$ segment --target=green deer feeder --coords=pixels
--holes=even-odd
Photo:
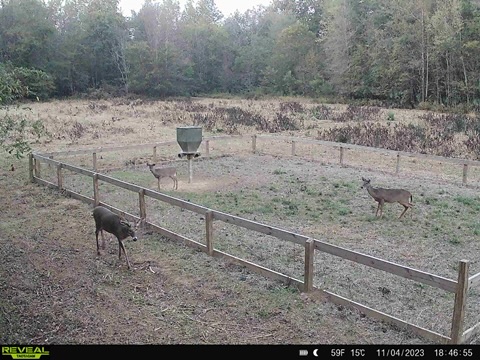
[[[178,154],[179,158],[187,157],[188,162],[189,182],[190,183],[192,182],[193,172],[193,159],[200,156],[200,153],[197,151],[202,141],[202,127],[192,126],[186,127],[177,127],[177,141],[182,150],[182,152]]]

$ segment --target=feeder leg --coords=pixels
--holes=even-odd
[[[188,167],[189,179],[189,183],[192,183],[192,173],[193,161],[192,157],[189,157],[188,160]]]

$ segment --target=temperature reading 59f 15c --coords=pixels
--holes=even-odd
[[[351,352],[351,356],[354,357],[364,357],[365,355],[365,349],[351,349],[350,352]]]
[[[331,357],[342,357],[350,355],[352,357],[363,357],[367,354],[366,353],[365,349],[359,348],[348,349],[348,350],[344,348],[334,348],[336,349],[331,349]]]

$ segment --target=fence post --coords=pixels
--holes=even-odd
[[[31,152],[29,155],[29,178],[30,182],[34,182],[34,176],[33,172],[34,170],[33,155]]]
[[[94,199],[94,206],[98,206],[100,201],[99,198],[99,191],[98,178],[98,174],[95,173],[93,176],[93,181]]]
[[[146,220],[146,213],[145,194],[145,189],[141,189],[139,192],[139,206],[140,222],[143,226],[145,224]]]
[[[469,260],[461,260],[459,263],[458,280],[456,293],[455,294],[454,309],[452,321],[451,335],[450,336],[452,344],[459,344],[462,342],[463,332],[463,327],[465,311],[465,304],[467,295],[468,287],[468,278]]]
[[[205,215],[206,227],[206,243],[207,251],[208,255],[213,256],[213,212],[211,211],[207,211]]]
[[[303,292],[308,292],[312,291],[313,287],[313,282],[314,260],[314,240],[310,238],[305,242],[305,262],[304,279],[304,283]]]
[[[296,143],[293,139],[292,143],[291,154],[293,156],[295,156],[296,151],[295,150]]]
[[[463,178],[462,180],[464,185],[467,184],[467,180],[468,168],[468,164],[464,164],[463,167]]]
[[[40,178],[41,176],[41,167],[40,162],[39,160],[35,158],[34,165],[34,167],[35,177]]]
[[[96,171],[97,171],[97,156],[95,151],[93,154],[93,170]]]
[[[397,153],[396,168],[396,175],[398,175],[400,170],[400,153]]]
[[[58,189],[61,190],[63,189],[63,179],[62,168],[62,164],[58,164],[57,167],[57,181]]]
[[[206,151],[206,157],[209,157],[210,155],[210,153],[209,140],[207,140],[205,141]]]
[[[256,143],[257,135],[253,135],[252,138],[252,151],[255,155],[256,151]]]
[[[157,159],[157,146],[154,146],[153,149],[153,162],[156,163]]]
[[[344,152],[344,147],[341,146],[340,149],[340,165],[343,166]]]

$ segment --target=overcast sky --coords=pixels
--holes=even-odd
[[[270,4],[271,0],[214,0],[218,8],[226,18],[237,10],[243,13],[247,10],[257,6],[258,5],[262,5],[266,6]],[[144,2],[143,0],[120,0],[120,6],[124,15],[129,16],[131,10],[138,11],[142,6]],[[179,0],[181,8],[182,10],[187,0]],[[159,1],[153,1],[156,2],[161,2]]]

